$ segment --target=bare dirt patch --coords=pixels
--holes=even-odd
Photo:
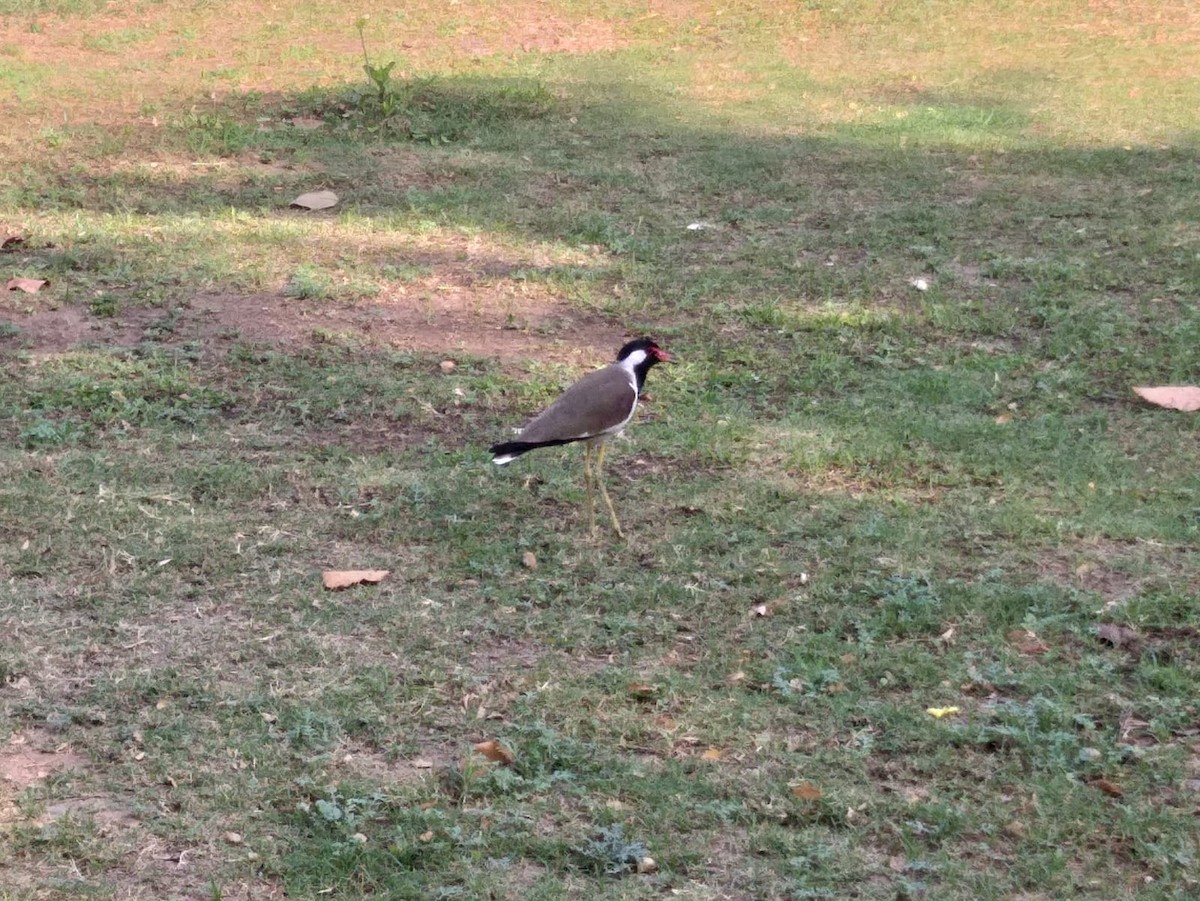
[[[1107,605],[1118,605],[1136,596],[1160,569],[1165,574],[1175,570],[1169,561],[1153,554],[1155,548],[1125,545],[1115,542],[1098,542],[1071,549],[1060,549],[1039,561],[1039,569],[1044,578],[1064,586],[1096,593],[1103,597]],[[1147,570],[1140,576],[1138,570]]]
[[[97,317],[80,308],[65,305],[33,311],[0,310],[0,322],[10,323],[17,331],[0,339],[0,351],[6,347],[22,348],[39,355],[58,353],[88,345],[132,346],[140,340],[146,326],[146,311],[137,311],[121,319]]]
[[[0,749],[0,798],[8,791],[20,791],[55,774],[73,770],[81,770],[87,766],[86,759],[64,746],[55,746],[44,737],[33,733],[16,733],[9,741],[7,745]]]
[[[621,342],[624,333],[598,316],[584,314],[549,300],[545,291],[536,287],[520,289],[512,285],[494,286],[486,298],[472,286],[442,284],[395,291],[366,301],[334,302],[290,298],[277,293],[252,295],[206,294],[172,310],[135,308],[102,319],[69,304],[35,311],[0,311],[0,322],[8,322],[15,330],[0,337],[0,348],[23,349],[37,356],[66,352],[84,346],[131,347],[148,340],[161,340],[163,331],[170,331],[170,343],[195,341],[214,349],[235,341],[294,348],[337,342],[418,353],[461,354],[509,361],[533,358],[550,361],[577,362],[606,358]]]
[[[66,799],[47,806],[40,817],[35,821],[38,826],[45,826],[67,816],[90,818],[103,827],[129,827],[137,825],[139,821],[131,808],[112,799],[102,796]]]
[[[423,783],[440,770],[455,763],[456,753],[461,755],[469,745],[464,744],[461,749],[444,743],[422,743],[417,753],[402,759],[390,759],[381,752],[357,746],[348,746],[339,759],[339,765],[372,782],[382,785],[407,785]]]

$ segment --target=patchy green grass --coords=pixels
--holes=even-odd
[[[325,5],[142,5],[136,15],[84,4],[3,6],[0,110],[31,123],[22,140],[0,137],[0,237],[4,272],[51,280],[41,294],[0,296],[0,767],[0,898],[331,897],[448,898],[1184,898],[1196,893],[1200,709],[1200,463],[1195,419],[1135,404],[1130,385],[1194,381],[1200,334],[1200,203],[1193,72],[1200,24],[1189,4],[979,3],[510,4],[494,10],[422,2],[375,13],[363,29],[374,65],[397,60],[388,115],[371,104],[353,17]],[[651,398],[607,469],[630,543],[587,537],[578,451],[548,451],[497,471],[483,451],[629,332],[651,331],[682,361],[651,376]],[[325,593],[320,570],[389,568],[380,586]],[[342,198],[332,212],[289,210],[296,194],[322,188]],[[512,760],[497,764],[474,746],[488,740]]]

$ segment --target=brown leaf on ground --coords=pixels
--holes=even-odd
[[[1119,798],[1123,796],[1124,792],[1121,786],[1109,780],[1102,778],[1091,781],[1091,785],[1111,797]]]
[[[1028,835],[1028,829],[1025,824],[1018,820],[1014,820],[1005,824],[1002,828],[1002,832],[1009,837],[1018,840],[1022,840]]]
[[[791,787],[791,792],[793,796],[801,800],[808,801],[815,801],[820,799],[824,796],[822,790],[810,781],[805,781]]]
[[[722,759],[724,753],[721,749],[714,747],[709,747],[700,755],[702,760],[711,761],[718,761]]]
[[[1021,655],[1034,656],[1043,654],[1049,650],[1049,646],[1042,641],[1033,631],[1025,629],[1016,629],[1008,632],[1008,639]]]
[[[507,765],[511,765],[515,759],[513,752],[498,740],[487,740],[474,745],[474,750],[490,761]]]
[[[333,191],[323,190],[324,191],[308,192],[300,195],[291,202],[290,206],[313,211],[317,211],[331,208],[339,202],[339,198]]]
[[[1096,626],[1096,635],[1102,641],[1116,648],[1131,647],[1136,645],[1140,638],[1139,633],[1134,629],[1116,624],[1107,623]]]
[[[1200,411],[1200,387],[1192,386],[1158,386],[1154,387],[1133,387],[1134,392],[1148,402],[1163,408],[1189,412]]]
[[[389,574],[389,570],[357,570],[353,571],[326,571],[322,573],[322,578],[325,588],[331,590],[341,590],[361,583],[374,584],[379,582]]]
[[[525,568],[534,571],[538,569],[538,562],[534,553],[530,551],[525,551],[522,556],[522,563]]]
[[[47,280],[17,277],[9,280],[6,285],[7,290],[12,291],[20,291],[33,295],[49,284]]]
[[[643,683],[635,682],[629,684],[627,688],[629,694],[638,699],[642,700],[651,699],[657,695],[658,691],[657,687],[648,683]]]

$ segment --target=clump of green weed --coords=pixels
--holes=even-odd
[[[363,69],[375,91],[362,94],[359,99],[359,106],[366,119],[376,125],[384,123],[401,110],[402,98],[391,81],[391,74],[396,64],[396,60],[392,60],[385,65],[373,65],[370,59],[365,40],[364,30],[367,20],[365,16],[359,18],[356,23],[363,54]]]
[[[109,318],[116,316],[119,310],[119,298],[114,294],[107,292],[102,292],[89,300],[88,305],[89,311],[94,315],[98,317]]]
[[[302,265],[296,270],[288,281],[284,289],[285,296],[301,299],[311,299],[322,300],[331,298],[335,290],[328,274],[319,268],[311,265]]]
[[[589,872],[613,875],[619,875],[636,869],[640,861],[648,856],[648,849],[645,843],[639,840],[630,840],[625,838],[623,825],[618,823],[597,830],[593,835],[574,849],[580,867]]]
[[[382,136],[438,144],[451,143],[481,129],[516,121],[542,118],[553,108],[554,96],[540,83],[510,83],[499,87],[456,80],[454,84],[432,78],[398,79],[392,76],[398,61],[394,60],[382,65],[372,62],[365,40],[364,30],[367,20],[364,16],[356,22],[363,54],[363,70],[369,82],[353,88],[321,113],[338,119],[349,126]]]

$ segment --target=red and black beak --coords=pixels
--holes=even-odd
[[[656,346],[650,349],[658,363],[672,363],[676,362],[673,356],[668,352]]]

